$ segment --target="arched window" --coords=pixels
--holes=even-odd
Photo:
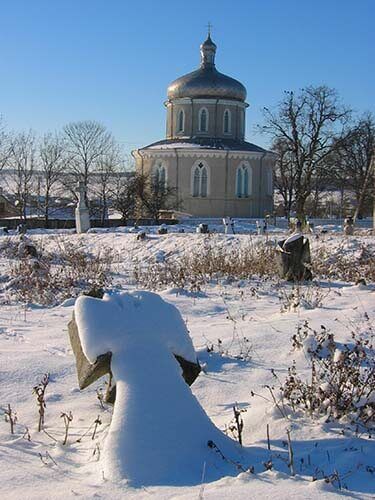
[[[184,130],[185,114],[183,110],[181,108],[178,113],[178,126],[177,128],[178,132],[183,132]]]
[[[242,164],[237,168],[236,177],[236,196],[239,198],[244,198],[248,197],[251,192],[251,181],[252,173],[251,168],[246,164]]]
[[[201,162],[197,163],[199,164],[193,166],[192,177],[192,193],[193,197],[204,197],[204,198],[208,196],[208,170],[206,166]]]
[[[224,112],[223,123],[223,130],[224,134],[228,134],[231,133],[231,114],[229,110],[227,108]]]
[[[166,169],[164,165],[161,162],[157,164],[156,165],[154,169],[154,187],[158,189],[165,189],[166,187]]]
[[[201,108],[199,112],[199,131],[202,132],[207,132],[208,130],[208,112],[206,108]]]

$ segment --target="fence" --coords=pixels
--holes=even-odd
[[[178,221],[174,219],[160,219],[157,223],[152,219],[129,219],[126,225],[131,227],[136,223],[140,226],[148,226],[164,224],[169,225],[173,225],[178,223]],[[50,219],[48,225],[48,229],[75,229],[76,225],[74,219]],[[108,219],[103,224],[101,220],[97,219],[91,219],[90,221],[91,227],[108,227],[106,228],[124,226],[124,222],[120,219]],[[0,220],[0,227],[6,227],[9,229],[16,229],[19,225],[24,223],[21,219],[15,218],[5,218]],[[45,228],[45,219],[31,218],[26,221],[26,227],[29,229],[34,229]]]

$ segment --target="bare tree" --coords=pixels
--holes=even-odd
[[[115,178],[115,183],[112,191],[113,203],[114,207],[121,215],[122,223],[127,226],[128,219],[134,217],[136,210],[138,180],[134,172],[118,172]]]
[[[0,115],[0,172],[4,168],[9,161],[12,153],[12,140],[11,135],[7,131],[3,120]]]
[[[155,223],[160,219],[160,210],[168,210],[176,207],[176,189],[168,186],[163,182],[159,182],[151,176],[137,175],[136,178],[136,191],[138,202],[138,209],[141,213],[151,217]]]
[[[112,134],[101,124],[95,121],[80,121],[66,125],[63,130],[66,148],[68,166],[71,175],[70,180],[67,186],[75,194],[77,183],[83,182],[87,193],[90,175],[98,166],[100,162],[108,153],[113,148],[114,140]]]
[[[122,161],[120,150],[117,144],[114,141],[112,145],[107,151],[105,155],[103,155],[98,159],[93,177],[96,180],[93,184],[93,191],[99,202],[99,213],[102,225],[104,225],[105,221],[108,217],[109,200],[116,184],[119,169],[120,169]]]
[[[351,112],[340,104],[336,90],[324,86],[303,88],[297,96],[294,92],[286,92],[284,100],[280,103],[275,111],[264,108],[265,124],[260,128],[263,132],[271,136],[274,142],[281,140],[287,146],[288,156],[293,168],[294,176],[295,206],[298,218],[303,219],[305,215],[305,205],[307,198],[311,195],[313,187],[312,179],[322,165],[329,154],[344,141],[347,133],[346,126]]]
[[[45,134],[41,140],[39,146],[39,169],[42,179],[38,179],[38,184],[43,186],[43,194],[42,201],[40,201],[40,188],[38,191],[39,202],[44,213],[45,223],[45,227],[49,228],[49,220],[51,209],[51,197],[54,189],[58,183],[62,181],[62,175],[65,167],[64,158],[65,151],[64,147],[64,143],[62,139],[59,135]]]
[[[372,166],[372,159],[375,148],[375,123],[374,118],[369,112],[354,123],[351,128],[346,141],[340,145],[338,152],[339,170],[339,175],[344,176],[346,189],[348,189],[354,194],[356,201],[355,217],[371,212],[374,193],[374,172]]]
[[[277,139],[272,146],[272,151],[276,152],[277,158],[274,171],[274,184],[276,191],[282,198],[284,215],[289,219],[292,208],[294,202],[295,184],[296,171],[294,162],[293,161],[293,156],[290,151],[288,142],[282,139]]]
[[[11,189],[14,193],[16,197],[16,202],[21,220],[26,221],[27,219],[27,207],[29,206],[31,199],[32,191],[34,184],[35,156],[35,136],[31,131],[27,133],[21,133],[14,137],[12,144],[12,151],[9,160],[12,170]]]

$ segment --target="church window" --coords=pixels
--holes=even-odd
[[[193,197],[204,197],[204,198],[208,196],[208,171],[206,166],[201,162],[193,168],[192,191]]]
[[[165,166],[161,163],[160,163],[156,165],[154,172],[154,182],[155,188],[160,188],[164,190],[166,187],[166,170]]]
[[[179,110],[178,115],[178,132],[183,132],[184,130],[184,123],[185,119],[184,112],[183,110]]]
[[[207,132],[208,130],[208,112],[206,108],[202,108],[199,113],[199,131],[202,132]]]
[[[229,110],[227,108],[224,113],[223,126],[223,131],[226,135],[227,134],[231,133],[231,114]]]
[[[244,198],[248,197],[251,190],[251,169],[246,164],[242,164],[237,168],[236,177],[236,196],[239,198]]]

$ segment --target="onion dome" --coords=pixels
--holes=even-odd
[[[167,91],[168,99],[185,98],[183,97],[194,98],[216,98],[234,100],[245,102],[246,98],[246,88],[238,81],[216,70],[215,65],[216,44],[211,40],[210,33],[207,38],[200,46],[201,58],[200,68],[177,79],[170,84]]]

